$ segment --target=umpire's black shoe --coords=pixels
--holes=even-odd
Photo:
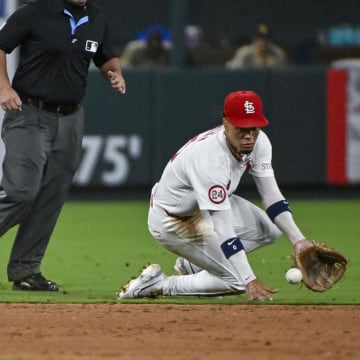
[[[59,287],[56,283],[46,279],[41,273],[37,273],[18,281],[13,282],[13,290],[20,290],[41,291],[58,291]]]

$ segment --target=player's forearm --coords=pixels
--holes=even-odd
[[[285,199],[279,188],[275,177],[254,178],[256,185],[262,200],[263,205],[271,219],[294,246],[299,240],[304,239],[304,236],[296,224],[293,217],[288,203]]]
[[[220,211],[216,211],[212,213],[212,218],[215,232],[217,233],[220,241],[220,247],[224,255],[236,270],[242,282],[246,285],[255,279],[257,279],[249,263],[245,250],[241,241],[237,236],[233,227],[231,210],[224,210]]]
[[[125,94],[126,90],[126,83],[121,71],[120,64],[118,58],[113,58],[104,64],[101,68],[101,72],[102,72],[104,76],[110,83],[113,89],[123,94]]]
[[[302,233],[296,224],[291,213],[287,211],[283,212],[276,216],[274,220],[274,222],[294,246],[298,241],[305,239],[304,235]]]
[[[118,74],[123,77],[122,72],[120,62],[118,58],[112,58],[101,66],[101,73],[106,77],[107,77],[107,73],[110,71],[114,73]]]

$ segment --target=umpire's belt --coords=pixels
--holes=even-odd
[[[81,102],[67,103],[59,103],[44,101],[38,97],[34,97],[22,94],[20,94],[21,101],[25,104],[31,104],[37,108],[60,116],[64,116],[69,115],[81,109]]]

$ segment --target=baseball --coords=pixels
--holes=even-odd
[[[302,279],[302,275],[301,271],[297,268],[291,268],[286,272],[285,276],[288,283],[292,284],[296,284],[300,283]]]

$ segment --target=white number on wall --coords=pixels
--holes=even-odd
[[[82,146],[83,150],[82,159],[73,181],[77,185],[88,185],[91,181],[95,173],[97,167],[100,162],[103,162],[106,169],[102,170],[100,177],[101,183],[105,185],[118,185],[125,182],[130,172],[130,160],[141,157],[142,145],[142,140],[140,136],[136,135],[111,135],[107,136],[95,135],[84,135]]]

